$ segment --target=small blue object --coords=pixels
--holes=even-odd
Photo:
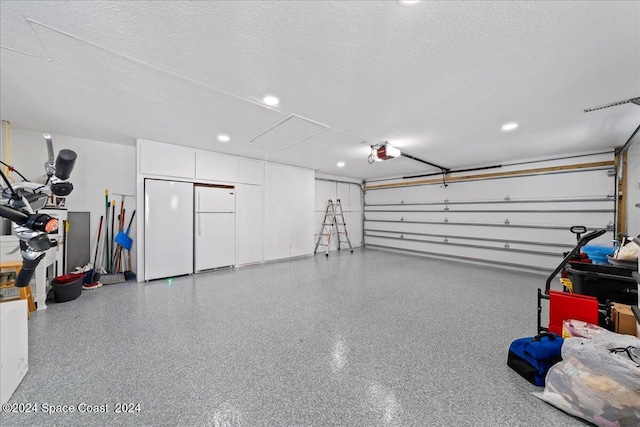
[[[616,248],[611,246],[587,245],[582,248],[582,252],[588,255],[589,259],[593,261],[594,264],[603,265],[609,265],[607,255],[614,255]]]
[[[119,232],[114,239],[115,242],[127,250],[130,250],[132,246],[133,241],[128,235],[129,229],[128,231],[128,228],[126,233],[122,232]]]

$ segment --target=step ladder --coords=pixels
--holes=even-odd
[[[328,258],[329,254],[329,249],[331,242],[331,238],[334,232],[334,225],[335,227],[337,251],[341,249],[341,243],[347,243],[352,254],[354,252],[349,238],[340,199],[337,199],[335,204],[331,199],[329,199],[322,224],[321,230],[318,237],[314,251],[314,255],[317,251],[319,246],[323,246],[327,249],[325,253]]]

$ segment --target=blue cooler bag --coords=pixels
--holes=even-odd
[[[544,386],[545,382],[545,377],[550,367],[556,363],[561,361],[561,349],[563,342],[563,338],[555,334],[545,332],[537,335],[538,336],[518,339],[511,343],[509,350],[507,365],[523,377],[536,386]]]

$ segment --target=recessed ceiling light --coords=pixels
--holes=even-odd
[[[342,162],[338,162],[337,165],[339,167],[344,167],[345,165],[345,163],[341,161]]]
[[[419,2],[419,0],[399,0],[399,3],[402,5],[413,5]]]
[[[518,124],[514,122],[510,122],[503,125],[502,128],[503,131],[508,131],[516,129],[518,126]]]
[[[217,138],[219,142],[228,142],[230,141],[230,137],[229,136],[224,134],[219,134]]]
[[[263,98],[264,103],[270,106],[274,106],[279,104],[279,99],[274,96],[268,95]]]

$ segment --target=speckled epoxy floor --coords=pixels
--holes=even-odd
[[[333,254],[327,259],[324,255],[140,284],[124,283],[84,292],[79,299],[36,312],[29,324],[30,371],[9,402],[74,406],[75,413],[0,414],[0,425],[133,425],[137,426],[312,425],[528,426],[585,425],[530,395],[537,389],[506,367],[507,348],[513,339],[535,333],[536,288],[544,285],[544,276],[461,264],[368,249]],[[105,406],[108,413],[78,413],[80,403]],[[139,412],[113,413],[118,403],[139,404]]]

